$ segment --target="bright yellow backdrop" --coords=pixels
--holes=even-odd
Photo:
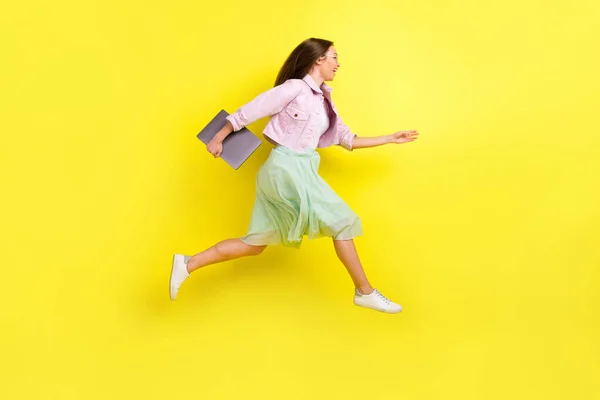
[[[5,4],[0,15],[1,64],[1,302],[2,306],[0,399],[587,399],[600,398],[599,292],[600,240],[600,168],[598,48],[600,8],[595,0],[553,3],[511,0],[500,2],[329,1],[119,2],[38,1]],[[421,134],[415,143],[352,152],[333,147],[322,151],[322,175],[364,220],[365,236],[355,241],[372,282],[406,309],[393,317],[352,306],[352,284],[327,239],[305,243],[300,251],[271,247],[261,256],[207,268],[186,282],[176,303],[168,300],[168,279],[173,252],[195,253],[221,239],[243,235],[251,212],[256,171],[269,153],[266,143],[238,172],[210,157],[194,135],[220,107],[230,112],[271,86],[284,59],[297,43],[311,35],[335,40],[342,66],[332,87],[340,113],[357,134],[371,136],[418,128]],[[260,134],[266,119],[250,126]]]

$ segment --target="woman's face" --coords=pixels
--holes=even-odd
[[[340,66],[338,62],[338,57],[336,49],[332,45],[325,55],[317,60],[317,65],[320,71],[321,75],[325,81],[329,81],[333,80],[337,71]]]

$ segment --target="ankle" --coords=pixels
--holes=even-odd
[[[369,286],[361,286],[363,287],[358,287],[356,288],[360,294],[364,295],[368,295],[372,294],[374,290],[373,287]]]
[[[194,257],[186,257],[184,262],[186,267],[186,272],[189,274],[195,270],[194,266],[192,262],[192,258]]]

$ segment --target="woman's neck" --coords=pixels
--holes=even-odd
[[[308,73],[311,76],[318,87],[322,87],[321,86],[324,82],[324,80],[320,74],[318,70],[314,70]]]

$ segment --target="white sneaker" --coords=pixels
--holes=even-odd
[[[187,262],[190,257],[179,254],[175,254],[173,260],[172,269],[170,279],[170,296],[171,300],[175,300],[180,287],[182,284],[190,275],[187,270]]]
[[[376,289],[372,293],[368,295],[363,294],[357,289],[355,290],[354,303],[355,305],[376,310],[377,311],[388,313],[398,313],[402,311],[402,307],[398,304],[391,301],[383,295]]]

